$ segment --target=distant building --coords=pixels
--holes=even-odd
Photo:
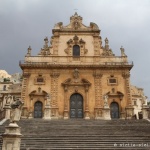
[[[139,114],[142,113],[142,107],[145,105],[147,105],[147,98],[144,94],[144,92],[142,88],[139,88],[135,86],[131,85],[131,90],[132,100],[132,104],[134,108],[134,114],[135,114],[137,119],[139,119]]]
[[[15,99],[13,98],[16,97],[21,98],[21,90],[22,84],[21,77],[22,75],[18,73],[11,75],[10,75],[4,70],[0,70],[0,110],[3,110],[7,102],[7,97],[10,96],[11,96],[11,100]]]

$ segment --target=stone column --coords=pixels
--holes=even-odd
[[[66,84],[64,87],[64,119],[69,119],[68,108],[68,88]]]
[[[9,126],[8,125],[5,129],[5,133],[2,135],[3,141],[2,150],[20,150],[21,138],[22,134],[21,136],[20,129],[20,127],[15,123],[10,123]]]
[[[85,117],[84,118],[86,119],[90,119],[89,114],[89,106],[88,93],[89,88],[87,84],[85,87]]]

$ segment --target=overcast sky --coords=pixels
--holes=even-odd
[[[23,60],[25,55],[27,51],[28,46],[31,45],[32,49],[32,55],[36,55],[43,46],[44,43],[43,40],[46,36],[50,38],[52,34],[51,30],[57,22],[61,22],[65,25],[69,24],[70,15],[71,17],[76,11],[83,19],[83,23],[88,26],[91,22],[95,22],[99,27],[101,31],[101,35],[103,40],[107,37],[109,39],[109,43],[110,47],[116,55],[120,55],[120,48],[122,45],[125,49],[125,52],[128,56],[129,60],[134,61],[134,66],[131,72],[131,82],[132,84],[145,89],[145,94],[150,98],[150,30],[150,0],[0,0],[0,69],[6,70],[10,74],[22,71],[19,67],[19,60]]]

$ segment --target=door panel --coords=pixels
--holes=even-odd
[[[110,106],[111,113],[111,117],[112,119],[119,118],[119,108],[118,103],[114,102],[112,102]]]
[[[42,103],[38,101],[38,102],[35,103],[34,108],[34,118],[42,118]]]
[[[73,94],[70,99],[70,118],[83,118],[83,99],[81,95],[76,93],[77,94]]]

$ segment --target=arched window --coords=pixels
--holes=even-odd
[[[79,45],[74,45],[73,48],[73,57],[79,57],[80,55],[80,49]]]

